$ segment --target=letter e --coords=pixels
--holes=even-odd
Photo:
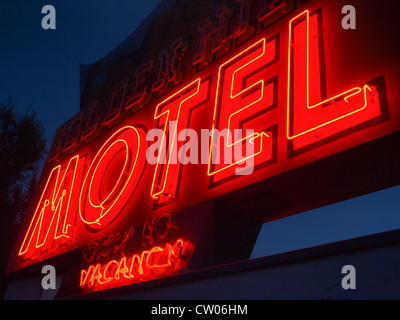
[[[356,289],[356,271],[353,265],[346,265],[344,267],[343,265],[341,272],[342,274],[346,274],[346,276],[344,276],[341,282],[342,288],[345,290],[352,289]]]
[[[42,274],[46,274],[43,278],[41,283],[44,290],[52,289],[56,289],[56,271],[53,265],[46,265],[44,267],[43,265],[41,272]]]
[[[50,29],[56,29],[56,11],[53,5],[46,5],[42,7],[42,11],[41,12],[42,14],[46,14],[47,15],[43,17],[42,20],[41,24],[43,29],[47,30]]]

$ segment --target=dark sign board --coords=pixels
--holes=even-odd
[[[9,273],[68,255],[76,256],[77,271],[69,280],[84,293],[176,274],[187,268],[195,268],[247,258],[262,223],[377,190],[399,184],[400,89],[399,47],[395,13],[387,2],[265,0],[161,2],[159,12],[109,55],[85,68],[80,112],[58,129],[26,220],[8,268]],[[357,9],[357,29],[346,29],[342,23],[344,5],[354,5]],[[387,19],[377,23],[378,15]]]

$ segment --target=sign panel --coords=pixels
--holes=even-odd
[[[153,27],[170,31],[165,39],[150,32],[148,39],[153,45],[144,42],[133,58],[123,51],[119,57],[123,62],[102,62],[91,65],[82,98],[81,111],[57,131],[26,224],[23,228],[9,267],[9,271],[23,268],[78,248],[82,249],[81,278],[75,280],[84,293],[176,274],[189,265],[191,257],[195,257],[199,238],[192,235],[199,211],[182,220],[178,213],[211,199],[220,199],[225,203],[238,203],[238,210],[256,218],[261,223],[334,201],[343,200],[343,195],[327,195],[322,202],[311,197],[315,189],[330,189],[326,181],[321,185],[307,181],[319,175],[322,161],[336,155],[340,161],[334,165],[354,168],[362,155],[353,148],[397,132],[400,124],[399,90],[398,46],[381,58],[375,54],[391,46],[377,35],[378,31],[396,33],[371,24],[374,13],[370,4],[359,6],[359,30],[344,30],[341,25],[341,1],[280,1],[239,0],[209,2],[197,13],[182,4],[175,4],[165,15],[171,17],[181,11],[190,22],[187,29],[168,27],[164,18],[156,18]],[[104,85],[99,85],[97,80],[105,70],[109,73]],[[328,178],[338,168],[324,168]],[[345,164],[343,152],[355,159]],[[390,186],[385,182],[371,189]],[[279,189],[290,185],[286,194]],[[346,179],[331,183],[335,187]],[[313,185],[308,191],[301,186]],[[355,183],[342,189],[354,188]]]

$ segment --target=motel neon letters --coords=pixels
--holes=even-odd
[[[198,78],[176,91],[157,105],[154,114],[155,126],[164,130],[163,140],[154,172],[151,189],[147,195],[156,203],[167,203],[171,199],[177,198],[176,194],[179,187],[179,171],[182,165],[170,160],[177,151],[177,135],[180,130],[190,126],[190,112],[195,108],[202,106],[209,97],[211,84],[214,86],[214,109],[211,127],[211,143],[209,147],[208,179],[222,180],[236,174],[246,160],[252,159],[254,166],[272,159],[272,148],[277,132],[269,128],[278,125],[286,126],[286,141],[295,151],[318,142],[377,116],[381,112],[376,87],[372,84],[356,85],[328,98],[321,74],[324,63],[321,58],[322,38],[319,11],[313,12],[305,11],[290,20],[287,35],[287,42],[282,44],[287,52],[287,76],[286,103],[277,101],[278,78],[286,75],[273,74],[270,67],[279,62],[280,37],[263,38],[254,42],[219,66],[216,80]],[[100,147],[95,157],[88,162],[84,157],[73,156],[66,167],[57,166],[51,171],[19,251],[19,255],[33,257],[39,255],[43,249],[51,250],[71,240],[77,221],[82,222],[88,230],[94,232],[105,228],[116,220],[135,191],[145,166],[146,156],[145,144],[146,134],[136,126],[127,126],[119,129]],[[109,266],[94,266],[92,272],[101,272],[103,281],[122,276],[131,278],[124,260],[111,262]],[[213,163],[217,151],[221,154],[232,153],[231,162]],[[272,110],[285,114],[286,123],[279,124],[275,117],[270,116]],[[243,129],[245,135],[239,136],[231,133],[236,129]],[[84,275],[80,285],[93,282]],[[223,140],[213,130],[220,132],[227,129]],[[245,151],[237,156],[234,152],[235,147]],[[111,277],[111,264],[115,269]],[[163,153],[167,158],[161,162]],[[251,152],[246,151],[249,146]]]
[[[287,87],[287,139],[293,142],[294,149],[298,149],[347,129],[374,117],[379,110],[371,98],[375,91],[375,87],[366,84],[354,87],[328,98],[326,96],[326,89],[323,85],[325,79],[321,79],[321,71],[324,66],[321,60],[321,26],[318,22],[318,14],[310,15],[309,11],[304,11],[289,22],[288,68]]]
[[[29,249],[33,250],[44,247],[47,248],[49,244],[57,241],[62,243],[69,239],[71,235],[74,222],[70,208],[72,192],[75,187],[75,179],[77,175],[79,156],[75,156],[69,160],[67,167],[62,170],[60,165],[56,167],[51,171],[32,219],[19,251],[19,255],[25,254]]]
[[[127,126],[120,129],[111,136],[102,146],[91,163],[83,182],[79,198],[79,214],[82,221],[88,226],[92,228],[102,228],[106,225],[111,223],[121,211],[125,204],[137,185],[140,174],[134,174],[142,171],[144,166],[143,156],[141,145],[141,140],[139,132],[135,127]]]

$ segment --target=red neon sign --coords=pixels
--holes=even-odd
[[[379,99],[372,99],[376,94],[376,87],[366,84],[348,89],[329,98],[323,97],[321,85],[321,73],[322,64],[320,60],[321,40],[320,28],[318,20],[318,12],[310,15],[308,9],[290,20],[289,25],[288,68],[287,103],[287,138],[292,141],[295,150],[331,136],[379,115],[380,113]]]
[[[55,248],[70,241],[75,227],[76,203],[72,201],[76,186],[79,185],[80,176],[82,172],[79,169],[80,160],[78,155],[70,159],[66,168],[61,169],[61,165],[54,168],[50,173],[36,209],[21,246],[18,255],[25,255],[25,259],[33,255],[37,255],[44,251]]]
[[[247,130],[243,124],[255,119],[274,107],[274,97],[276,82],[272,81],[258,80],[254,77],[251,78],[253,84],[247,84],[246,77],[250,74],[260,74],[261,70],[275,63],[277,59],[277,39],[273,38],[268,41],[264,38],[249,47],[223,64],[219,68],[218,79],[213,120],[213,132],[216,128],[220,134],[225,129],[224,143],[221,143],[221,135],[213,133],[210,148],[208,174],[210,176],[218,175],[225,177],[236,173],[247,160],[252,159],[251,168],[253,168],[255,160],[252,158],[258,157],[257,161],[265,161],[272,158],[272,131],[264,131],[266,123],[262,122],[256,126],[252,123],[252,133],[248,134]],[[217,161],[215,153],[220,155],[218,156],[226,161]],[[237,132],[233,128],[243,130],[238,134],[233,134]],[[243,157],[243,148],[246,153]],[[246,149],[252,149],[249,153]],[[230,173],[225,172],[230,169]]]
[[[132,195],[144,166],[143,156],[141,145],[141,138],[138,130],[134,127],[127,126],[120,129],[111,136],[102,146],[92,161],[82,185],[79,200],[79,214],[81,219],[85,224],[94,229],[103,228],[112,222],[125,206],[127,201]]]
[[[201,105],[208,95],[208,81],[203,81],[199,78],[163,101],[157,105],[155,112],[154,119],[159,119],[160,125],[164,124],[163,130],[164,134],[161,141],[161,148],[155,168],[151,190],[151,197],[160,203],[173,199],[176,195],[177,184],[179,172],[181,165],[176,157],[178,148],[177,135],[183,128],[187,128],[189,124],[189,113],[195,108]]]
[[[153,278],[157,278],[175,273],[182,267],[181,263],[186,253],[189,242],[182,239],[177,239],[174,244],[167,243],[163,246],[155,246],[148,250],[144,250],[140,253],[136,253],[130,256],[124,256],[120,259],[116,260],[114,259],[103,265],[99,263],[90,266],[86,269],[81,269],[80,287],[86,289],[104,289],[104,287],[111,287],[129,284],[149,280]]]
[[[41,254],[71,244],[73,240],[80,240],[79,245],[88,244],[96,231],[98,238],[108,239],[110,229],[114,233],[128,228],[114,221],[130,222],[129,226],[135,226],[151,219],[162,217],[168,212],[198,203],[243,186],[295,168],[299,165],[291,159],[304,152],[316,148],[328,138],[348,135],[348,130],[378,117],[383,113],[381,99],[384,95],[383,86],[374,80],[346,87],[329,96],[326,91],[323,48],[322,19],[319,9],[312,13],[306,10],[285,23],[285,32],[278,32],[267,37],[262,34],[256,40],[247,42],[246,47],[211,66],[197,70],[190,82],[161,97],[154,109],[144,109],[134,114],[135,126],[130,114],[120,121],[121,127],[113,131],[109,127],[103,130],[111,134],[103,144],[93,141],[89,148],[83,147],[79,156],[74,154],[78,144],[77,139],[69,139],[67,145],[60,143],[60,149],[71,150],[71,158],[65,158],[68,164],[55,166],[50,172],[29,225],[20,244],[18,254],[23,259],[41,257]],[[159,271],[170,266],[175,255],[175,246],[168,243],[135,255],[131,259],[140,262],[138,267],[123,255],[121,259],[111,259],[106,265],[94,264],[82,273],[81,286],[103,285],[123,279],[130,280],[134,275],[132,267],[144,271],[134,278],[144,277],[145,270]],[[183,175],[182,162],[175,158],[183,142],[178,140],[178,133],[185,128],[199,129],[200,125],[211,131],[204,164],[194,178]],[[161,129],[163,134],[156,164],[146,166],[146,133],[144,127]],[[169,64],[164,52],[158,75],[159,85],[153,88],[161,94],[170,81],[174,82],[175,68]],[[96,130],[97,122],[92,108],[81,131],[84,143],[88,133]],[[147,83],[139,81],[135,87],[137,103],[141,102]],[[118,113],[129,112],[134,108],[122,108],[122,97],[117,97]],[[179,41],[173,51],[173,61],[177,60]],[[143,237],[150,236],[153,230],[144,228]],[[179,191],[187,196],[178,199]],[[157,263],[152,258],[162,256]],[[165,68],[170,69],[170,74],[163,72]],[[99,248],[100,255],[107,251]],[[101,243],[92,242],[94,248]],[[239,178],[242,173],[248,178]],[[322,157],[314,154],[310,158]]]

